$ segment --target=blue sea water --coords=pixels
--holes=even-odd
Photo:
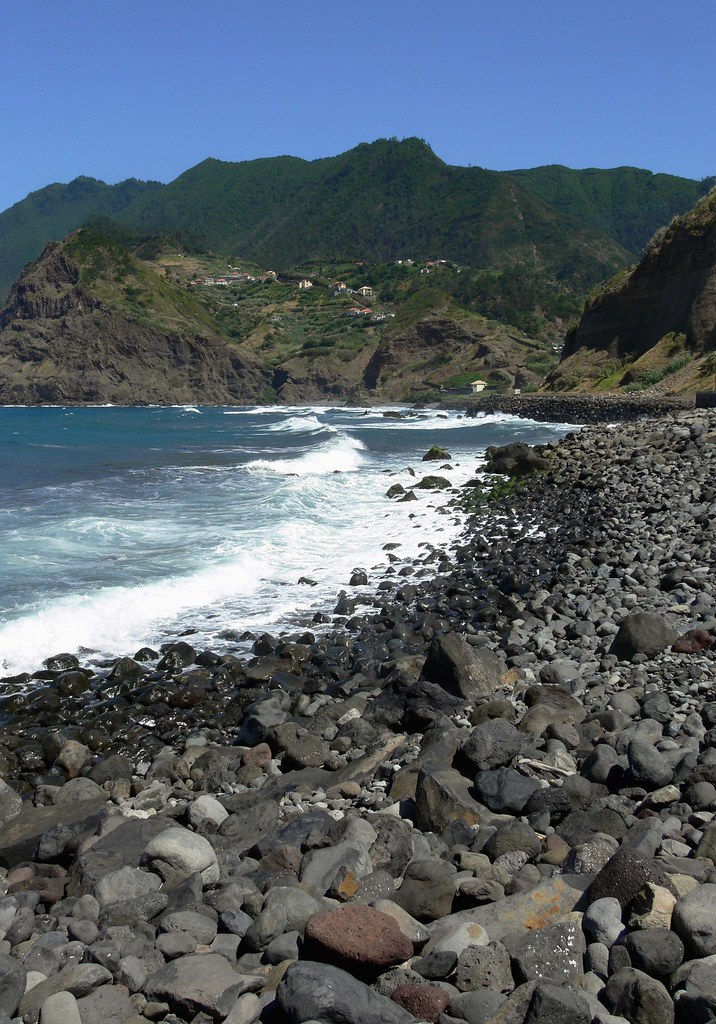
[[[330,608],[356,565],[368,568],[372,586],[385,558],[384,543],[400,543],[397,554],[408,559],[424,551],[426,542],[446,547],[459,534],[460,517],[439,512],[445,497],[420,490],[418,502],[393,503],[384,496],[392,482],[410,486],[409,465],[421,476],[428,468],[419,459],[433,443],[448,448],[453,457],[448,477],[457,485],[474,475],[486,446],[520,440],[536,443],[563,435],[569,424],[541,424],[504,415],[467,419],[455,413],[420,412],[399,420],[385,418],[383,409],[285,408],[36,408],[0,407],[0,675],[33,670],[58,651],[81,652],[88,663],[110,655],[131,654],[144,643],[158,644],[191,629],[192,643],[220,648],[222,630],[283,629]],[[319,581],[315,588],[296,583],[301,575]]]

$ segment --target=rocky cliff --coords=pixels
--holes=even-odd
[[[170,297],[164,292],[164,322],[142,321],[118,310],[83,285],[83,266],[72,258],[67,246],[51,242],[37,261],[28,267],[12,290],[8,303],[0,312],[0,404],[78,404],[83,403],[156,404],[264,402],[270,374],[182,311],[171,308]],[[116,281],[116,267],[105,267],[106,280]],[[174,313],[175,329],[165,328],[169,311]]]
[[[394,331],[379,343],[366,366],[363,377],[364,387],[389,399],[398,399],[410,391],[417,397],[437,388],[438,382],[451,379],[445,372],[448,366],[454,384],[463,386],[473,379],[483,379],[500,387],[522,387],[539,382],[540,374],[529,369],[527,364],[545,358],[545,346],[498,322],[482,317],[446,312],[427,316],[416,323]]]
[[[666,339],[671,339],[662,356],[673,355],[674,345],[697,360],[716,347],[716,189],[712,189],[688,214],[677,218],[653,237],[639,265],[616,275],[590,296],[579,323],[568,333],[559,366],[548,378],[549,385],[557,387],[598,379],[619,359],[624,363],[624,373],[614,384],[629,383],[628,362],[644,361],[650,352],[654,352],[653,364],[660,354],[657,347]]]
[[[275,289],[262,300],[247,299],[255,318],[239,318],[235,297],[187,286],[196,260],[187,256],[188,279],[159,260],[144,259],[121,242],[88,226],[59,243],[50,243],[36,262],[27,266],[0,312],[0,404],[256,404],[277,400],[282,403],[399,401],[436,398],[442,387],[459,387],[480,376],[496,389],[537,384],[553,356],[549,342],[532,340],[515,329],[463,308],[438,291],[427,301],[400,304],[395,320],[383,318],[386,327],[365,323],[359,332],[345,333],[346,309],[314,303],[303,309],[303,321],[296,313],[295,289]],[[326,324],[344,344],[326,342]],[[284,347],[277,352],[277,332]]]

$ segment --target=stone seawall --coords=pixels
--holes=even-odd
[[[593,423],[632,420],[645,416],[657,416],[674,411],[681,411],[694,407],[694,399],[690,397],[610,396],[601,396],[570,394],[531,394],[527,395],[485,395],[457,397],[440,402],[443,408],[463,410],[469,415],[503,412],[545,422]]]

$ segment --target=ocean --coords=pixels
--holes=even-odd
[[[0,408],[0,676],[36,670],[45,658],[62,651],[79,653],[88,665],[186,635],[194,646],[220,650],[230,642],[222,633],[289,629],[309,623],[316,610],[331,612],[340,591],[371,592],[387,562],[386,544],[398,544],[393,553],[406,561],[425,553],[427,544],[448,547],[460,535],[461,515],[444,511],[446,492],[417,491],[418,501],[389,501],[385,490],[396,481],[408,487],[426,473],[440,472],[458,486],[474,475],[487,446],[519,440],[537,444],[564,435],[571,425],[538,423],[499,413],[471,419],[457,413],[403,410],[405,419],[387,418],[382,407],[365,410],[316,406],[296,408],[163,407],[159,408]],[[422,455],[435,443],[449,450],[451,471],[438,470],[440,463],[421,463]],[[368,588],[347,587],[354,567],[367,569]],[[316,581],[316,587],[297,583],[301,575]]]

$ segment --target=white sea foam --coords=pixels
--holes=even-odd
[[[293,433],[325,431],[332,433],[336,433],[338,429],[328,424],[322,423],[315,414],[305,416],[291,416],[287,419],[278,423],[270,425],[267,429],[271,432],[284,432]]]
[[[355,470],[362,464],[364,456],[360,453],[366,448],[360,440],[344,434],[340,434],[334,438],[321,444],[315,449],[295,458],[259,459],[247,463],[246,468],[250,471],[268,472],[288,476],[326,475],[336,472],[350,472]]]
[[[482,414],[478,417],[471,417],[434,413],[430,415],[408,416],[398,419],[370,414],[362,418],[358,426],[364,426],[370,429],[404,430],[421,431],[452,430],[466,428],[473,428],[490,424],[511,425],[529,425],[535,422],[517,417],[510,414],[497,413],[493,414]],[[363,420],[371,421],[363,424]]]
[[[275,414],[276,410],[275,407],[269,406],[264,407],[252,407],[241,409],[222,410],[223,415],[229,416],[244,415],[260,415]]]
[[[51,601],[0,627],[0,668],[9,673],[21,671],[38,665],[41,660],[60,650],[76,651],[81,647],[102,652],[132,653],[132,645],[158,625],[193,609],[206,608],[228,598],[248,594],[257,589],[266,566],[261,558],[241,554],[232,560],[190,574],[134,586],[105,588],[95,592],[77,594]]]
[[[309,620],[316,609],[330,610],[355,565],[367,567],[371,590],[381,578],[374,568],[385,561],[384,543],[400,542],[400,557],[420,557],[425,540],[445,547],[456,537],[458,513],[443,513],[448,494],[417,491],[417,503],[388,502],[384,493],[391,483],[414,484],[404,467],[418,464],[433,431],[498,423],[484,435],[495,440],[535,436],[530,422],[509,417],[461,418],[426,410],[423,418],[385,419],[380,408],[363,417],[360,410],[313,407],[207,410],[192,428],[205,440],[201,449],[147,445],[143,452],[162,452],[161,459],[133,462],[121,452],[116,464],[108,459],[104,438],[96,453],[103,468],[96,482],[50,476],[29,491],[18,491],[9,524],[0,523],[0,567],[15,584],[16,597],[8,601],[0,622],[0,675],[35,670],[43,659],[62,650],[99,652],[93,658],[130,654],[147,642],[154,647],[192,627],[192,644],[221,649],[224,628],[281,630]],[[481,443],[479,430],[472,436],[459,431],[445,442],[452,453],[450,479],[456,487],[475,474]],[[219,414],[256,416],[257,420],[214,427]],[[318,580],[315,589],[296,584],[300,575]],[[187,407],[165,413],[180,420]],[[81,422],[70,427],[83,439]],[[396,435],[373,434],[373,430],[394,430]]]

